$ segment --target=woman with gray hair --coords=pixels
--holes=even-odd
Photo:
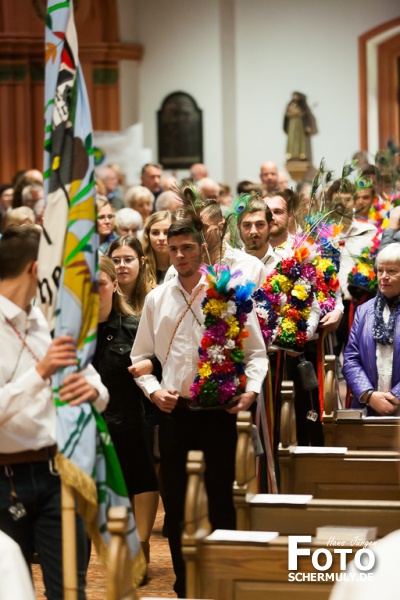
[[[118,235],[123,236],[131,235],[137,237],[138,233],[143,227],[143,222],[142,217],[139,212],[131,208],[122,208],[116,212],[115,217],[115,228]]]
[[[378,254],[376,261],[378,284],[378,291],[376,297],[363,304],[357,309],[344,355],[343,373],[353,396],[351,408],[367,407],[369,415],[396,415],[400,405],[400,320],[399,316],[400,306],[400,243],[391,243]]]

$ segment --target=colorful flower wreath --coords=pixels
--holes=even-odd
[[[254,288],[254,284],[249,282],[242,284],[242,274],[238,271],[231,273],[229,267],[217,265],[201,268],[207,278],[209,286],[202,304],[203,311],[205,318],[205,330],[199,349],[198,373],[190,389],[193,405],[201,407],[214,407],[227,405],[232,397],[245,391],[246,381],[243,346],[243,340],[249,335],[245,327],[247,316],[253,308],[251,294]]]
[[[342,227],[331,222],[327,222],[322,214],[313,214],[305,218],[306,224],[305,228],[309,240],[312,239],[318,248],[318,252],[313,262],[316,269],[316,297],[321,311],[320,318],[321,318],[334,309],[336,304],[336,293],[340,286],[337,275],[340,268],[340,251],[338,245],[337,239]]]
[[[301,245],[295,249],[291,257],[282,259],[268,276],[260,288],[253,296],[256,304],[256,311],[267,348],[273,340],[276,345],[297,351],[301,351],[307,341],[308,322],[315,289],[316,273],[315,266],[311,263],[315,256],[315,249],[302,238],[300,238]],[[295,239],[294,246],[298,245],[299,239]]]
[[[380,228],[371,242],[371,246],[364,248],[360,256],[357,258],[356,263],[348,276],[349,291],[354,297],[357,288],[365,291],[371,296],[375,295],[377,290],[378,284],[376,273],[374,269],[375,259],[377,255],[382,235],[382,231]],[[356,286],[356,290],[352,290],[351,286]]]

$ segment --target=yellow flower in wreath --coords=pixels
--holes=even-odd
[[[282,330],[289,333],[296,334],[297,330],[297,326],[296,323],[291,320],[284,318],[281,324],[281,326]]]
[[[207,361],[199,368],[198,373],[201,379],[205,379],[211,376],[212,372],[211,365],[210,367],[210,362]]]
[[[292,281],[284,275],[279,275],[275,277],[277,278],[276,279],[279,283],[280,288],[282,292],[287,293],[291,290],[292,286]]]
[[[216,317],[220,317],[222,313],[226,310],[227,304],[226,306],[226,302],[220,300],[214,299],[210,299],[207,303],[203,310],[204,314],[210,313],[212,315]]]
[[[292,291],[292,296],[294,296],[303,301],[307,299],[308,298],[308,294],[304,286],[300,285],[295,285]]]
[[[238,322],[236,318],[232,317],[226,320],[227,325],[228,323],[229,328],[227,332],[227,337],[231,339],[232,339],[236,338],[240,331],[239,323]]]

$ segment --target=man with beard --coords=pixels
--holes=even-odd
[[[273,216],[271,211],[264,201],[256,197],[250,199],[247,205],[238,217],[238,229],[245,248],[245,252],[259,259],[265,265],[267,273],[271,272],[280,259],[275,253],[273,248],[269,242],[270,234],[270,226]]]

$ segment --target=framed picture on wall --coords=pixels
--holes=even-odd
[[[171,94],[166,97],[157,113],[158,127],[158,160],[165,169],[187,169],[194,163],[203,162],[202,116],[202,112],[193,98],[188,93],[178,91]]]

